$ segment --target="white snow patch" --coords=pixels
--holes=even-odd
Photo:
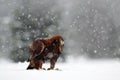
[[[58,68],[62,71],[53,70],[49,71],[45,70],[47,71],[41,70],[26,70],[27,67],[29,63],[26,62],[22,63],[10,63],[6,61],[1,61],[0,64],[0,80],[120,80],[120,63],[119,61],[115,61],[111,60],[107,61],[106,60],[100,61],[82,60],[76,61],[71,60],[66,63],[58,63],[56,64],[56,68]],[[49,66],[49,64],[44,64],[43,66],[46,68],[50,67]]]

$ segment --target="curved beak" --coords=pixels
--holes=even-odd
[[[61,45],[64,46],[64,40],[60,40]]]

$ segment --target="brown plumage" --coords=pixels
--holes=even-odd
[[[62,36],[58,35],[54,36],[52,38],[44,39],[37,39],[33,41],[31,46],[30,47],[30,63],[27,69],[33,69],[34,68],[39,69],[43,69],[42,66],[43,63],[48,59],[50,59],[50,68],[47,69],[49,70],[54,69],[55,65],[56,62],[60,54],[62,54],[62,48],[64,44],[64,41]]]

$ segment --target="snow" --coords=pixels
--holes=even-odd
[[[120,63],[119,61],[107,60],[98,60],[94,61],[90,60],[71,60],[66,63],[58,63],[56,64],[56,68],[57,68],[61,69],[59,71],[55,70],[49,70],[51,71],[45,70],[26,70],[27,67],[29,63],[26,62],[22,63],[14,63],[6,61],[1,61],[0,64],[0,80],[120,80],[120,75],[119,77],[120,71]],[[43,65],[43,67],[48,68],[49,66],[49,64],[47,63]]]

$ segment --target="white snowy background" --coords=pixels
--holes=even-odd
[[[55,80],[120,80],[120,59],[119,61],[120,55],[120,4],[120,0],[0,0],[0,80]],[[14,56],[16,53],[17,54],[17,58],[21,59],[21,55],[23,57],[27,51],[23,53],[21,52],[23,51],[18,51],[20,55],[16,52],[14,55],[13,54],[12,51],[17,48],[20,49],[25,45],[29,45],[32,40],[30,39],[30,35],[27,30],[25,31],[13,33],[11,30],[15,29],[19,29],[24,26],[23,25],[21,20],[22,20],[20,16],[26,15],[27,16],[27,20],[35,20],[35,25],[43,25],[42,20],[44,20],[44,17],[39,19],[40,14],[45,15],[46,18],[50,18],[53,22],[57,18],[59,18],[56,25],[51,25],[44,31],[47,32],[51,36],[57,33],[61,34],[64,37],[65,41],[65,46],[63,55],[65,59],[65,63],[58,59],[57,65],[56,63],[56,68],[58,68],[61,70],[49,70],[51,71],[43,70],[26,70],[27,67],[29,63],[25,61],[23,62],[14,62],[14,60],[11,60],[10,56],[16,60],[16,56]],[[49,63],[47,63],[43,65],[46,69],[49,67]],[[22,38],[23,36],[26,41],[27,42],[21,42],[21,36]],[[20,15],[17,19],[15,19],[17,11]],[[31,29],[32,25],[26,25],[30,28],[27,29]],[[37,33],[37,31],[33,30],[32,33]],[[59,16],[55,16],[53,15],[55,14],[59,14]],[[51,14],[54,17],[51,18]],[[20,14],[19,10],[21,10]],[[39,34],[39,29],[38,32]],[[33,35],[36,36],[38,35]]]
[[[0,79],[3,80],[33,80],[33,79],[36,80],[54,80],[52,79],[57,80],[75,80],[73,79],[80,80],[120,80],[120,75],[119,77],[120,71],[120,62],[118,61],[110,60],[106,60],[98,61],[100,60],[96,61],[98,60],[91,61],[91,60],[80,59],[78,60],[70,60],[66,63],[58,63],[57,62],[56,67],[60,69],[59,71],[55,70],[49,70],[51,71],[43,70],[26,70],[26,68],[28,65],[28,63],[27,62],[21,63],[11,63],[7,61],[1,61],[0,64]],[[46,68],[50,67],[49,66],[49,64],[44,64],[43,66]]]

